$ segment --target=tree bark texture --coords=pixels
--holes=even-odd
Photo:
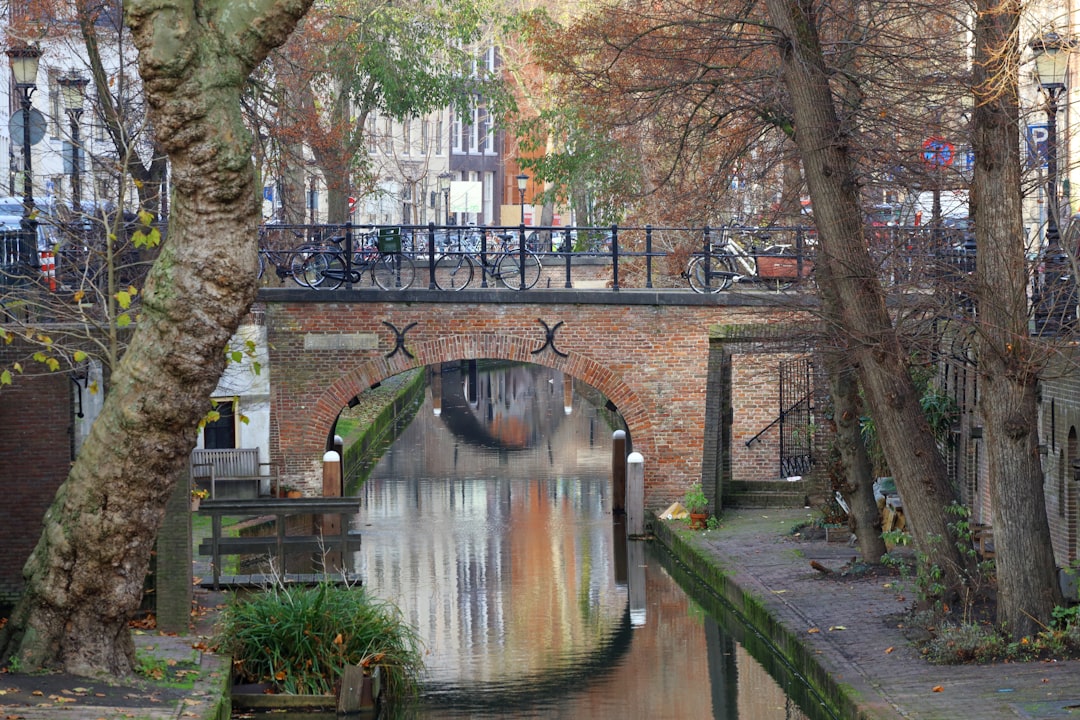
[[[150,556],[166,503],[195,443],[197,421],[208,411],[208,399],[225,365],[225,346],[254,299],[259,201],[251,156],[251,139],[242,122],[239,99],[245,79],[271,48],[283,42],[307,8],[311,0],[250,0],[244,3],[195,4],[181,0],[127,0],[125,16],[139,51],[140,71],[157,138],[171,159],[175,193],[167,240],[142,292],[141,314],[131,344],[115,372],[101,412],[46,517],[44,531],[24,570],[26,590],[3,633],[4,654],[17,657],[25,670],[52,667],[82,675],[126,675],[133,669],[134,649],[127,622],[139,605]]]
[[[1057,580],[1044,495],[1043,474],[1039,455],[1036,389],[1041,362],[1028,330],[1027,273],[1020,190],[1019,107],[1018,91],[1019,59],[1018,27],[1020,3],[1015,0],[981,0],[977,1],[975,75],[975,157],[973,214],[977,248],[979,406],[983,421],[993,519],[998,595],[997,620],[1015,638],[1030,636],[1050,622],[1053,608],[1062,601]]]
[[[893,327],[885,306],[884,296],[865,242],[858,191],[845,132],[839,121],[818,32],[813,0],[767,0],[766,4],[775,29],[784,82],[791,99],[797,146],[801,155],[814,210],[819,239],[816,268],[827,267],[827,277],[818,279],[819,289],[830,283],[833,291],[821,294],[826,317],[836,318],[840,330],[846,333],[867,405],[876,422],[884,454],[894,475],[916,546],[930,563],[941,568],[946,592],[958,592],[971,562],[954,544],[946,508],[957,498],[947,478],[947,470],[926,420],[907,367],[907,355]]]
[[[840,491],[849,508],[849,525],[856,536],[863,562],[879,564],[888,551],[882,535],[882,516],[875,499],[873,487],[874,480],[873,469],[862,437],[860,425],[861,405],[855,371],[845,362],[846,354],[842,346],[824,348],[823,353],[828,376],[836,430],[835,440],[840,457],[841,472],[844,478],[844,486]]]

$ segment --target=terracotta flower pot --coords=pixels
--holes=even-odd
[[[708,513],[696,513],[690,512],[690,529],[705,529],[707,525]]]

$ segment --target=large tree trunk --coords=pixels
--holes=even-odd
[[[819,285],[830,282],[836,293],[821,293],[826,314],[839,319],[842,330],[847,334],[867,403],[878,427],[882,448],[897,483],[915,543],[928,562],[940,568],[946,593],[958,593],[971,561],[955,546],[946,509],[957,498],[947,479],[947,470],[919,403],[918,394],[908,372],[905,353],[886,310],[883,293],[865,243],[857,186],[845,134],[838,119],[810,0],[767,0],[767,8],[778,33],[777,41],[785,84],[791,97],[795,126],[795,139],[802,158],[819,234],[817,265],[828,267],[828,278],[819,278]]]
[[[45,519],[45,530],[24,571],[27,587],[2,636],[5,655],[18,657],[23,668],[57,667],[82,675],[127,675],[135,655],[127,621],[138,608],[152,548],[167,500],[194,444],[197,420],[209,409],[207,400],[223,370],[225,345],[254,299],[258,208],[249,136],[242,122],[239,99],[244,79],[272,47],[283,42],[311,0],[252,0],[245,4],[195,5],[169,0],[128,0],[124,6],[140,55],[140,70],[158,138],[172,161],[175,194],[168,239],[147,281],[136,332],[114,375],[103,408]]]
[[[875,499],[873,487],[874,480],[873,469],[860,429],[861,406],[855,372],[845,361],[846,355],[842,348],[826,348],[824,352],[836,427],[836,442],[840,457],[841,471],[845,480],[840,491],[849,509],[849,525],[856,537],[864,563],[879,564],[887,551],[882,534],[882,516]]]
[[[1014,0],[981,0],[977,2],[975,76],[975,119],[974,223],[977,245],[979,403],[983,419],[993,517],[998,593],[998,623],[1015,638],[1032,635],[1050,622],[1053,608],[1062,602],[1057,581],[1044,497],[1043,476],[1038,453],[1036,386],[1040,363],[1028,330],[1027,277],[1022,219],[1018,125],[1018,35],[1019,3]]]

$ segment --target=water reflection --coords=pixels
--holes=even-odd
[[[424,638],[428,650],[422,718],[806,718],[762,669],[678,586],[650,543],[627,543],[612,518],[609,488],[611,426],[585,401],[567,396],[561,374],[534,365],[447,375],[432,386],[424,406],[376,466],[361,489],[362,509],[355,528],[363,533],[363,549],[354,560],[364,582],[376,595],[395,601]]]

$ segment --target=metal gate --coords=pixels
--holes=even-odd
[[[779,453],[781,478],[808,474],[813,462],[813,402],[812,363],[808,357],[779,363],[780,384]]]

